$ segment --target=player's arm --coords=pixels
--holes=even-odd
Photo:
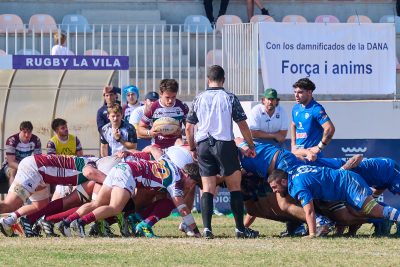
[[[316,235],[316,219],[314,205],[312,200],[309,202],[304,206],[303,207],[306,217],[306,221],[308,226],[309,232],[309,237],[315,237]]]
[[[102,184],[104,181],[106,177],[106,175],[102,172],[96,168],[90,165],[87,165],[83,168],[82,173],[87,179],[97,182],[96,183]]]
[[[291,133],[291,151],[295,156],[301,160],[307,159],[311,161],[315,161],[317,157],[316,153],[308,149],[298,148],[297,149],[296,142],[296,126],[294,122],[292,121],[290,125]]]
[[[194,130],[195,124],[193,124],[187,121],[185,129],[186,137],[187,141],[189,145],[190,151],[195,152],[196,150],[196,144],[194,138]]]
[[[16,158],[15,154],[6,154],[6,159],[9,167],[17,170],[18,168],[19,163],[18,162],[16,159]]]
[[[76,156],[83,156],[83,151],[81,143],[79,139],[77,138],[79,137],[75,137],[76,139],[77,148],[76,149]]]
[[[251,130],[251,135],[252,133],[253,138],[268,139],[274,140],[280,143],[284,142],[288,131],[286,130],[281,130],[277,132],[273,133],[269,133],[264,131],[258,130]]]
[[[243,136],[243,138],[247,144],[249,148],[250,153],[249,153],[248,157],[254,157],[256,156],[255,147],[250,130],[246,121],[244,120],[237,122],[237,124],[241,133]]]
[[[191,213],[190,209],[188,207],[184,202],[184,199],[180,196],[174,196],[176,197],[172,197],[172,199],[179,212],[183,219],[183,222],[187,225],[188,225],[191,230],[195,233],[195,237],[200,237],[200,232],[197,226],[193,216]]]
[[[151,129],[149,131],[148,126],[145,122],[141,121],[140,121],[137,128],[137,133],[139,138],[147,139],[155,137]]]
[[[142,149],[142,152],[149,153],[152,155],[155,160],[158,160],[163,154],[163,153],[162,149],[157,146],[153,145],[149,145]]]
[[[108,156],[108,144],[105,144],[101,143],[100,148],[100,156],[103,157]]]

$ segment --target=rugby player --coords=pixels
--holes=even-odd
[[[309,237],[312,238],[316,236],[316,229],[315,210],[313,200],[316,199],[326,201],[344,201],[352,207],[370,218],[384,218],[396,222],[400,222],[400,212],[396,209],[387,205],[384,206],[378,203],[372,196],[372,191],[360,175],[343,169],[336,170],[324,167],[320,167],[305,165],[297,168],[289,174],[281,170],[274,170],[268,178],[268,182],[275,193],[279,193],[282,197],[289,194],[295,199],[299,200],[305,212],[309,231]]]
[[[157,190],[166,189],[170,195],[175,205],[183,218],[184,222],[194,231],[196,237],[200,237],[200,233],[192,215],[186,204],[184,204],[184,191],[195,186],[195,181],[189,178],[189,166],[193,166],[193,159],[189,152],[185,149],[180,147],[170,147],[158,161],[148,161],[140,159],[132,162],[121,163],[114,167],[106,178],[95,202],[88,203],[84,205],[62,222],[65,236],[71,236],[70,229],[70,225],[72,221],[77,220],[80,237],[85,237],[84,225],[94,221],[114,216],[120,212],[133,194],[136,187]],[[198,179],[198,174],[196,174],[194,178]]]
[[[80,185],[89,180],[82,174],[82,169],[89,163],[99,159],[94,157],[82,157],[59,155],[32,155],[23,159],[20,164],[14,181],[9,189],[6,199],[0,203],[0,213],[12,212],[6,217],[0,218],[0,231],[7,236],[12,235],[11,225],[21,216],[30,214],[43,208],[48,204],[50,195],[49,184],[75,185]],[[87,191],[93,184],[84,186],[78,186],[77,190],[81,197],[88,197]],[[32,204],[23,206],[23,205],[29,198]],[[61,207],[61,199],[57,204]],[[96,182],[97,177],[93,178]],[[28,235],[34,234],[30,232]]]

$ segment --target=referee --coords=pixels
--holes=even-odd
[[[203,236],[208,239],[215,238],[212,232],[211,221],[213,210],[213,200],[216,190],[216,181],[217,175],[225,176],[225,182],[230,192],[231,202],[231,209],[234,216],[236,227],[235,233],[237,238],[248,238],[257,237],[257,233],[251,231],[245,228],[243,222],[243,215],[244,211],[240,185],[241,181],[240,163],[238,157],[238,151],[234,141],[232,119],[236,122],[244,138],[247,142],[250,148],[247,152],[247,156],[254,157],[256,154],[253,143],[251,133],[246,122],[247,117],[237,97],[233,94],[226,91],[223,87],[225,79],[225,73],[222,67],[217,65],[213,65],[208,70],[208,88],[193,99],[192,107],[187,117],[186,130],[187,139],[194,158],[198,159],[203,188],[203,194],[201,198],[201,206],[203,223],[204,227]],[[196,136],[194,136],[194,128],[197,124],[197,129]]]

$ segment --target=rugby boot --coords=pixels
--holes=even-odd
[[[45,220],[43,215],[43,217],[38,220],[38,224],[40,225],[42,230],[43,230],[46,235],[46,237],[59,237],[59,235],[54,233],[54,224],[50,222]]]
[[[128,217],[127,219],[124,215],[124,213],[119,213],[117,216],[117,220],[120,231],[121,236],[124,237],[130,237],[131,235],[131,234],[129,230],[129,224]]]
[[[12,225],[9,225],[4,222],[4,218],[0,218],[0,230],[3,234],[5,236],[9,237],[13,236],[13,232],[11,226]]]
[[[211,230],[207,228],[204,228],[202,236],[206,239],[214,239],[214,236]]]
[[[244,231],[241,231],[237,229],[235,229],[235,232],[236,238],[257,238],[259,236],[259,232],[257,231],[255,231],[249,228],[245,228]]]
[[[96,237],[100,236],[99,221],[98,223],[97,221],[93,223],[90,227],[88,235],[92,237]]]
[[[139,236],[143,236],[148,238],[152,238],[156,237],[153,231],[151,226],[145,222],[143,221],[137,225],[136,228],[136,235]]]
[[[191,230],[190,229],[184,222],[181,222],[178,228],[178,229],[184,233],[188,236],[190,237],[194,237],[195,235],[195,233]]]
[[[389,236],[390,234],[390,232],[393,222],[389,220],[384,219],[382,222],[372,224],[374,225],[374,232],[373,236],[378,237]]]
[[[328,218],[324,216],[317,214],[316,217],[316,235],[319,236],[327,236],[329,232],[331,232],[334,228],[334,222],[332,221]]]
[[[84,238],[86,237],[85,228],[85,224],[81,221],[83,220],[79,219],[72,222],[71,223],[71,227],[79,236],[80,237]]]
[[[134,233],[135,233],[137,224],[139,224],[142,220],[142,219],[139,214],[135,213],[134,213],[128,216],[129,225],[131,229],[131,232]]]
[[[60,224],[59,222],[58,228],[61,233],[64,237],[72,237],[70,226],[70,223],[64,220],[63,221],[62,220]]]
[[[26,237],[37,237],[38,235],[38,234],[34,232],[32,228],[32,224],[28,221],[26,217],[20,217],[19,219],[19,223],[23,230]]]
[[[396,237],[400,237],[400,222],[397,222],[396,227],[396,231],[395,235]]]
[[[118,235],[114,234],[113,230],[107,221],[103,220],[100,220],[99,223],[99,235],[103,237],[107,237],[111,238],[118,237]]]
[[[286,231],[280,233],[280,237],[287,237],[300,236],[304,236],[308,234],[306,229],[303,223],[302,222],[292,221],[288,221],[286,224]]]

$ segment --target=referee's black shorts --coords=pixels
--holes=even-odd
[[[216,140],[214,146],[210,146],[206,138],[206,140],[199,142],[197,151],[198,155],[198,160],[200,171],[200,176],[214,176],[218,174],[222,176],[228,176],[233,174],[236,170],[240,170],[240,164],[238,156],[238,150],[236,145],[234,141],[222,141]]]

